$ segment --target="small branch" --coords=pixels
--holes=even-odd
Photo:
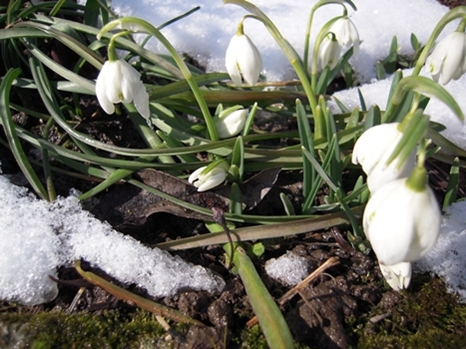
[[[277,301],[280,306],[284,304],[297,294],[301,292],[302,289],[319,276],[327,269],[336,265],[340,263],[336,257],[331,257],[315,270],[307,277],[287,292]],[[257,317],[254,317],[248,321],[246,325],[250,327],[257,323]]]

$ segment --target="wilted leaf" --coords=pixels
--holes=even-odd
[[[113,226],[126,225],[143,225],[149,216],[158,212],[164,212],[191,219],[210,220],[211,217],[185,208],[179,205],[145,190],[139,189],[129,184],[125,184],[120,186],[116,186],[103,197],[96,208],[98,218],[109,221]],[[228,185],[204,192],[197,192],[197,188],[186,181],[170,175],[164,172],[151,169],[145,169],[136,173],[142,182],[165,193],[187,202],[209,209],[213,207],[228,211],[230,186]],[[243,210],[249,210],[253,208],[260,202],[273,186],[281,169],[274,168],[260,172],[241,185],[241,190],[243,194]]]

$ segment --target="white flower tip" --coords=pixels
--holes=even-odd
[[[412,273],[411,263],[407,262],[402,262],[404,263],[399,263],[394,265],[386,266],[388,265],[379,264],[382,273],[384,277],[387,282],[395,291],[399,291],[407,288],[409,285],[411,279]]]

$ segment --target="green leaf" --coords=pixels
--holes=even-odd
[[[279,197],[283,205],[285,211],[288,216],[296,215],[295,214],[295,212],[294,207],[287,194],[281,192]]]
[[[303,147],[312,154],[314,154],[314,146],[313,137],[309,122],[302,102],[298,99],[296,102],[296,110],[298,126],[299,136]],[[304,203],[309,196],[315,179],[315,172],[309,161],[308,161],[303,154],[303,191]],[[303,211],[306,211],[308,207],[303,206]]]
[[[376,64],[376,76],[378,80],[382,80],[386,79],[387,75],[385,69],[383,65],[380,61],[377,61]]]
[[[407,91],[413,91],[428,97],[435,97],[447,105],[455,114],[460,120],[464,120],[464,114],[456,101],[447,90],[437,83],[429,78],[420,76],[410,76],[402,79],[398,85],[395,93],[391,101],[392,104],[398,105]]]
[[[0,87],[0,119],[1,117],[5,133],[13,154],[17,162],[23,173],[35,191],[42,199],[49,200],[48,194],[31,165],[22,147],[15,129],[15,125],[13,122],[9,106],[10,100],[10,94],[12,83],[21,73],[21,71],[18,67],[17,69],[10,69],[3,78]]]
[[[442,208],[444,210],[456,201],[459,182],[459,174],[460,168],[459,159],[457,156],[453,161],[450,171],[448,184]]]
[[[358,96],[361,108],[361,112],[362,110],[363,112],[367,110],[366,104],[364,98],[360,89],[360,88],[357,89],[358,95]]]
[[[370,108],[366,115],[364,122],[364,131],[365,131],[372,127],[380,124],[381,122],[381,112],[379,107],[375,104],[370,107]]]
[[[403,135],[396,147],[387,161],[387,166],[398,157],[398,167],[400,168],[415,148],[420,140],[425,136],[428,124],[429,124],[429,116],[423,114],[423,109],[418,109],[412,114],[408,115],[409,119],[405,125],[402,131]]]
[[[260,242],[256,242],[258,243],[253,244],[251,250],[251,251],[255,256],[260,257],[265,253],[265,249],[264,245]]]
[[[238,246],[232,251],[231,246],[232,245],[228,244],[223,246],[228,256],[233,256],[233,260],[243,284],[254,312],[258,318],[259,324],[266,339],[268,344],[271,349],[294,348],[292,336],[287,324],[279,308],[262,281],[253,264],[249,257],[242,247]]]

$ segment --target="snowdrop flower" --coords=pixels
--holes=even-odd
[[[323,40],[320,47],[319,56],[321,63],[323,69],[328,66],[331,70],[335,67],[340,57],[341,47],[338,41],[333,33],[329,33]]]
[[[374,193],[369,200],[363,215],[363,225],[365,233],[383,269],[384,276],[399,288],[409,282],[410,271],[407,265],[399,263],[408,263],[422,258],[434,245],[439,235],[441,216],[441,212],[433,192],[427,185],[427,173],[424,168],[417,166],[408,178],[403,178],[387,183]]]
[[[244,127],[248,114],[248,109],[238,109],[236,107],[233,109],[237,109],[233,111],[229,108],[220,113],[219,117],[214,121],[218,136],[221,139],[232,137],[240,133]]]
[[[360,164],[367,177],[367,182],[369,190],[373,193],[385,184],[399,178],[408,177],[414,168],[416,160],[416,151],[414,149],[399,169],[399,160],[395,159],[387,166],[386,164],[401,138],[403,134],[399,129],[399,123],[389,123],[374,126],[363,133],[356,142],[353,150],[352,161],[355,164]]]
[[[426,68],[431,74],[433,79],[437,82],[440,80],[441,84],[445,85],[453,79],[456,80],[460,78],[466,70],[466,33],[456,31],[449,34],[436,45],[433,51],[426,60]]]
[[[384,265],[380,263],[379,264],[382,274],[387,282],[395,291],[399,291],[408,287],[411,279],[412,273],[412,268],[410,262],[399,263],[394,265],[388,266]]]
[[[231,40],[226,51],[225,62],[227,71],[235,85],[241,85],[242,77],[250,86],[255,85],[259,78],[260,73],[262,69],[262,58],[257,48],[247,35],[244,34],[242,21],[241,22],[236,33]]]
[[[137,110],[144,118],[149,119],[150,115],[149,104],[149,97],[144,85],[140,79],[141,74],[128,63],[122,59],[110,60],[105,62],[98,76],[96,83],[96,94],[99,102],[104,111],[108,114],[112,114],[116,111],[114,104],[119,103],[129,103],[133,101]]]
[[[201,167],[194,171],[188,178],[188,182],[192,184],[198,188],[197,192],[202,192],[213,188],[219,185],[224,182],[227,176],[227,172],[229,167],[226,161],[222,160],[218,161],[210,164],[211,165]]]
[[[329,32],[333,32],[340,46],[344,46],[348,48],[353,46],[353,55],[357,58],[359,54],[359,42],[360,44],[359,35],[357,29],[352,21],[348,17],[344,17],[337,20],[331,24],[328,30]]]

